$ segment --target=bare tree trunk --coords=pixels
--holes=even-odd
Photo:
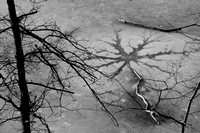
[[[23,51],[22,44],[21,36],[19,26],[19,19],[17,18],[15,6],[14,0],[7,0],[8,8],[11,21],[11,24],[14,37],[14,41],[16,49],[16,57],[15,57],[17,62],[18,76],[18,84],[20,89],[21,95],[21,99],[20,110],[22,117],[22,119],[23,133],[31,133],[30,124],[30,107],[29,102],[30,104],[30,99],[28,91],[28,87],[27,86],[25,74],[24,60],[24,55]]]

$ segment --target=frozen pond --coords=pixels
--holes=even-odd
[[[144,76],[149,76],[149,71],[155,79],[165,79],[165,71],[173,69],[168,64],[173,63],[182,65],[178,69],[183,76],[191,76],[199,70],[199,53],[195,52],[186,57],[184,51],[190,51],[192,47],[199,47],[194,45],[190,39],[179,33],[174,32],[166,33],[136,26],[129,24],[120,23],[117,19],[124,19],[136,23],[141,23],[150,27],[158,27],[168,29],[175,27],[181,27],[193,23],[196,16],[190,14],[197,11],[200,6],[200,2],[196,0],[115,0],[49,0],[42,4],[41,10],[35,17],[38,23],[52,19],[55,20],[63,31],[73,31],[73,35],[83,44],[87,46],[93,47],[98,50],[104,50],[99,56],[107,54],[109,58],[103,63],[114,62],[108,67],[102,67],[101,70],[109,73],[114,72],[120,67],[122,67],[124,73],[122,77],[125,87],[129,89],[132,87],[133,83],[129,82],[130,75],[125,73],[127,69],[126,65],[128,64]],[[172,122],[164,122],[160,125],[157,125],[148,115],[142,116],[143,114],[139,111],[131,112],[125,112],[115,115],[119,123],[119,127],[114,126],[105,112],[101,111],[95,111],[97,104],[90,91],[85,87],[78,83],[77,88],[83,88],[78,90],[74,97],[78,100],[68,104],[72,108],[88,108],[86,109],[80,110],[80,113],[64,110],[63,116],[58,116],[52,117],[53,121],[50,125],[52,129],[55,133],[131,133],[135,132],[156,133],[178,133],[179,131],[178,126]],[[112,89],[113,90],[119,87],[115,82],[102,80],[102,85],[95,88],[101,91]],[[184,32],[193,37],[197,35],[200,30],[196,27],[184,28]],[[97,65],[101,65],[102,62],[96,59],[94,59],[90,62]],[[183,108],[174,106],[175,113],[181,116],[178,112]],[[23,0],[18,2],[23,6],[26,6],[26,4]],[[4,127],[0,132],[1,133],[9,132]],[[122,102],[128,101],[126,95]],[[198,115],[195,122],[199,124]],[[144,45],[143,47],[139,48],[139,45]],[[137,50],[137,52],[132,51]]]

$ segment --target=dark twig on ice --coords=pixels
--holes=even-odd
[[[169,32],[167,33],[172,32],[178,32],[186,28],[194,26],[199,26],[195,23],[188,25],[176,28],[173,27],[172,29],[165,29],[158,27],[153,27],[138,23],[136,23],[122,19],[117,19],[118,21],[123,23],[132,25],[138,27],[147,29],[154,30],[162,32]]]

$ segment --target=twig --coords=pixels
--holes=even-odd
[[[200,82],[199,82],[196,88],[195,89],[195,90],[190,100],[189,101],[186,113],[184,121],[182,125],[182,132],[180,133],[184,133],[185,132],[185,128],[189,115],[192,103],[197,93],[200,88]]]
[[[136,23],[122,19],[117,19],[118,21],[126,24],[130,24],[138,27],[149,29],[155,30],[163,32],[168,32],[166,33],[173,32],[177,32],[182,30],[182,29],[194,26],[197,26],[197,24],[195,23],[188,25],[176,28],[168,29],[164,29],[156,27],[153,27],[141,24],[137,23]]]

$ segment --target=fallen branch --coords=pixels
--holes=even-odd
[[[119,22],[132,25],[138,27],[147,29],[154,30],[162,32],[168,32],[166,33],[173,32],[178,32],[186,28],[194,26],[199,26],[195,23],[188,25],[176,28],[169,29],[165,29],[157,27],[153,27],[142,24],[136,23],[122,19],[117,19]]]

